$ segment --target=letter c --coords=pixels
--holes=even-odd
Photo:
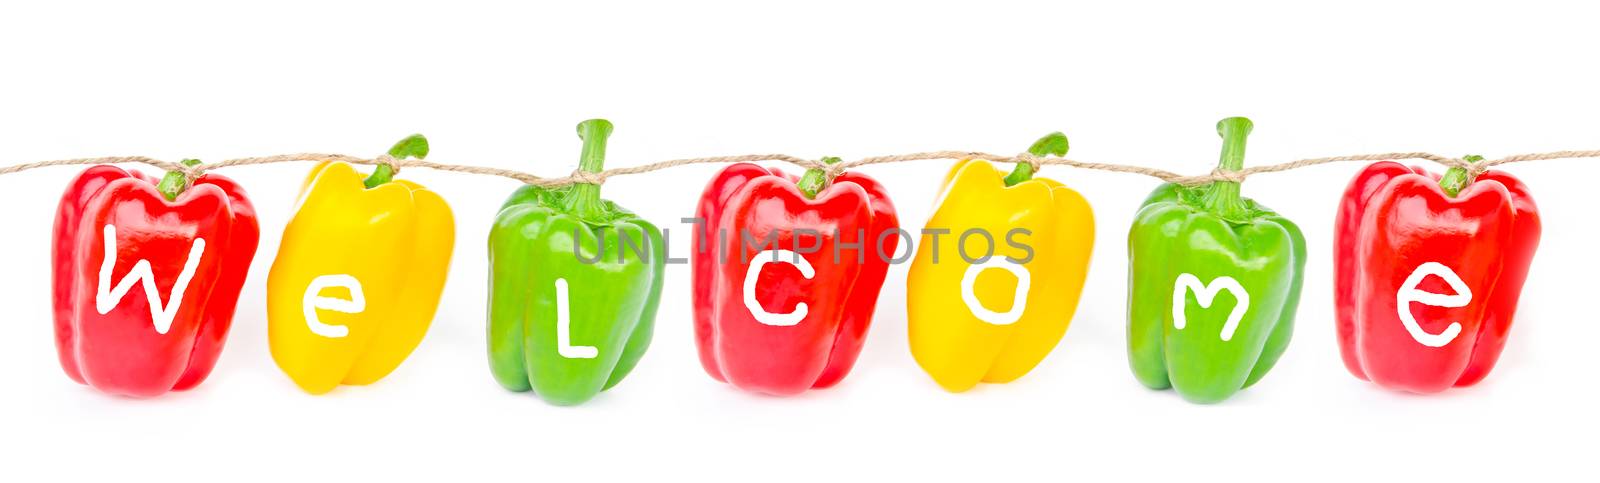
[[[807,280],[815,276],[815,269],[806,259],[794,251],[778,249],[779,250],[764,250],[751,259],[749,267],[745,275],[743,286],[743,299],[745,306],[759,323],[771,326],[795,326],[808,314],[808,306],[803,302],[797,303],[793,311],[785,314],[768,313],[755,298],[755,289],[761,270],[767,263],[775,261],[794,265]],[[776,260],[780,256],[790,257],[794,261]]]

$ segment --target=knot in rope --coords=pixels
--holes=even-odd
[[[1025,163],[1029,165],[1033,172],[1039,172],[1042,166],[1041,158],[1032,154],[1033,153],[1024,152],[1015,156],[1014,159],[1018,162]]]
[[[846,162],[839,162],[830,164],[826,163],[820,163],[825,171],[826,178],[830,184],[837,177],[845,172],[849,167]]]
[[[572,182],[596,185],[601,185],[606,181],[606,176],[604,172],[597,173],[576,169],[569,176]]]
[[[399,174],[401,170],[401,165],[404,164],[403,160],[399,160],[387,154],[383,154],[372,159],[375,165],[385,166],[389,167],[393,174]]]
[[[1243,171],[1234,171],[1224,170],[1220,168],[1217,168],[1212,170],[1210,175],[1218,181],[1242,182],[1247,178],[1248,174]]]

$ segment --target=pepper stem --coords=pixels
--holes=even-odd
[[[579,169],[588,173],[598,173],[603,171],[606,148],[608,137],[613,131],[613,126],[609,121],[602,119],[591,119],[579,123],[577,127],[578,136],[583,140]],[[584,219],[596,219],[601,213],[600,186],[596,184],[578,183],[572,186],[567,202],[567,207],[570,212]]]
[[[411,158],[422,159],[426,157],[430,149],[427,139],[422,134],[414,134],[401,140],[391,147],[387,154],[391,157],[398,160]],[[387,164],[378,164],[371,175],[364,179],[363,183],[366,188],[370,189],[391,181],[396,173],[393,167]]]
[[[1070,147],[1067,137],[1062,132],[1053,132],[1037,140],[1027,151],[1038,158],[1053,155],[1060,157],[1065,155]],[[1004,178],[1005,186],[1010,187],[1032,178],[1034,173],[1033,164],[1018,161],[1011,173]]]
[[[371,175],[364,179],[363,183],[366,188],[370,189],[392,181],[395,172],[391,166],[386,164],[378,164]]]
[[[818,168],[811,168],[806,171],[796,183],[797,189],[808,199],[814,199],[816,196],[828,183],[826,170]],[[841,162],[841,157],[822,157],[822,162],[829,165]]]
[[[1467,169],[1460,167],[1450,167],[1440,179],[1439,184],[1443,191],[1450,197],[1454,197],[1469,184],[1473,182],[1472,176]],[[1467,155],[1462,159],[1470,163],[1474,163],[1483,161],[1483,157],[1479,155]]]
[[[1217,125],[1218,134],[1223,138],[1223,145],[1218,166],[1218,171],[1233,172],[1242,170],[1246,146],[1246,140],[1253,128],[1253,123],[1245,117],[1231,117],[1220,121]],[[1223,180],[1213,182],[1207,187],[1203,200],[1204,208],[1226,219],[1239,219],[1244,217],[1245,206],[1241,199],[1239,182]]]
[[[186,190],[189,186],[187,175],[182,171],[177,170],[167,171],[157,186],[157,190],[169,201],[175,201],[178,196]],[[186,159],[181,162],[184,166],[195,166],[201,163],[199,159]]]

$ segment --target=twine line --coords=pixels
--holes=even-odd
[[[397,159],[386,155],[370,158],[321,153],[300,153],[230,159],[218,162],[189,166],[142,156],[79,158],[25,163],[0,168],[1,175],[54,166],[134,163],[147,165],[167,171],[182,171],[191,181],[211,170],[229,167],[307,161],[337,161],[362,165],[387,165],[397,172],[407,168],[419,168],[508,178],[530,185],[545,187],[558,187],[576,183],[601,184],[614,177],[647,173],[686,165],[750,162],[785,162],[807,169],[822,169],[830,180],[850,169],[872,165],[912,161],[981,159],[1001,163],[1027,163],[1036,171],[1043,166],[1064,166],[1082,169],[1145,175],[1171,183],[1192,186],[1219,181],[1240,182],[1253,175],[1279,172],[1338,162],[1395,160],[1426,160],[1448,167],[1467,169],[1469,177],[1475,177],[1494,167],[1511,163],[1555,159],[1600,158],[1600,150],[1566,150],[1541,153],[1519,154],[1475,162],[1423,152],[1399,152],[1310,158],[1275,164],[1254,166],[1235,171],[1214,170],[1206,175],[1184,175],[1160,169],[1124,164],[1087,162],[1057,157],[1041,157],[1026,153],[1008,156],[975,151],[934,151],[870,157],[829,164],[816,160],[781,154],[756,154],[676,159],[629,167],[608,169],[597,173],[575,170],[566,177],[548,178],[510,169],[441,163],[419,159]]]

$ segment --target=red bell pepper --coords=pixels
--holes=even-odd
[[[830,388],[847,375],[859,355],[889,263],[901,239],[896,214],[883,186],[866,175],[847,172],[828,183],[823,169],[811,169],[800,179],[752,164],[740,163],[726,167],[709,182],[696,209],[702,231],[695,237],[692,257],[697,346],[703,366],[711,377],[742,389],[776,395],[796,394],[811,388]]]
[[[1335,240],[1337,332],[1345,365],[1353,375],[1389,388],[1418,393],[1431,393],[1478,382],[1491,370],[1502,351],[1528,269],[1538,243],[1541,227],[1538,211],[1524,184],[1505,172],[1489,171],[1470,180],[1465,168],[1453,167],[1442,177],[1393,162],[1377,162],[1360,172],[1347,187],[1337,218]]]
[[[254,209],[238,184],[221,175],[203,174],[190,187],[182,172],[169,172],[159,185],[152,177],[103,164],[86,169],[68,186],[58,206],[53,243],[53,290],[56,340],[61,365],[70,378],[108,393],[144,397],[197,386],[209,375],[224,344],[238,296],[260,236]]]

